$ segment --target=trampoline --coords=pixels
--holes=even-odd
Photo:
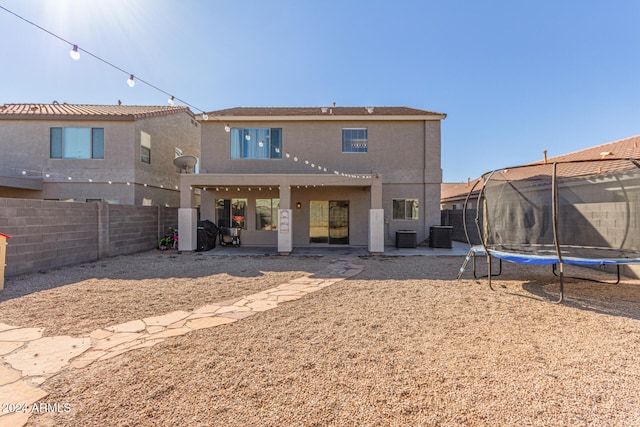
[[[586,266],[616,265],[618,284],[621,265],[640,263],[640,163],[635,159],[603,159],[533,164],[495,170],[482,175],[483,186],[478,196],[475,223],[482,245],[472,245],[458,276],[460,278],[468,261],[473,258],[475,278],[475,257],[485,255],[487,260],[487,276],[489,286],[493,291],[492,282],[492,259],[497,259],[502,271],[502,261],[525,264],[551,265],[560,282],[559,298],[554,303],[561,303],[564,298],[564,264]],[[475,189],[475,184],[465,202],[465,211],[470,195]],[[465,233],[470,242],[466,221]]]

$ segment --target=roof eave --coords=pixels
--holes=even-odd
[[[438,121],[446,118],[446,114],[405,115],[341,115],[333,114],[303,115],[215,115],[215,113],[206,113],[210,116],[208,122],[220,121],[225,122],[244,122],[251,121],[255,122],[292,121]],[[202,117],[202,115],[198,115],[196,119],[206,122]]]

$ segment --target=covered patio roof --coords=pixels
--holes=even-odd
[[[22,176],[10,175],[6,175],[0,174],[0,187],[6,187],[10,188],[30,190],[41,191],[43,188],[43,177]]]

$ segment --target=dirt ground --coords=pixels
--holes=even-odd
[[[463,257],[373,257],[353,257],[352,262],[365,266],[362,273],[307,296],[231,324],[197,331],[79,369],[67,369],[41,384],[49,394],[47,402],[70,403],[71,413],[32,415],[28,425],[83,426],[407,426],[465,425],[640,426],[640,281],[624,279],[617,286],[572,279],[566,281],[566,302],[558,305],[547,302],[557,296],[557,279],[547,267],[505,264],[502,275],[493,279],[496,291],[489,290],[484,279],[473,279],[469,270],[455,281]],[[333,260],[328,256],[212,256],[155,251],[8,279],[0,296],[0,322],[18,326],[44,326],[46,335],[87,336],[91,331],[119,323],[180,310],[191,310],[214,302],[250,294],[327,267]],[[601,273],[573,267],[565,274],[593,278]]]

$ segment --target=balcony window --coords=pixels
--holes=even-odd
[[[230,132],[230,155],[231,159],[282,159],[282,128],[232,128]]]

